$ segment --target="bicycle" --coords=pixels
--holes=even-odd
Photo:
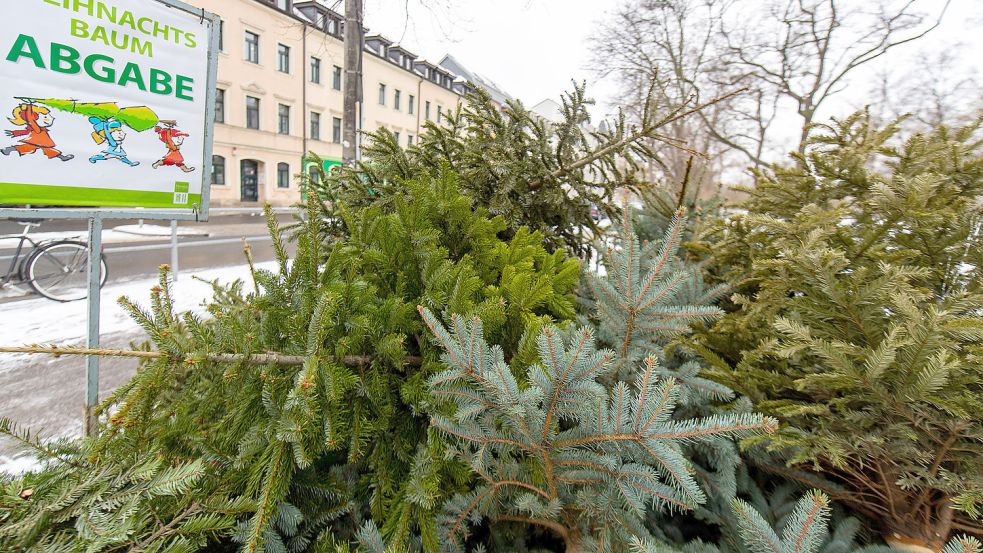
[[[0,281],[0,289],[14,282],[27,283],[37,293],[51,300],[62,302],[68,302],[86,298],[88,294],[88,244],[79,240],[65,239],[35,241],[29,235],[30,229],[40,227],[40,219],[25,219],[16,221],[25,227],[21,234],[2,235],[0,239],[19,239],[18,244],[6,274]],[[100,288],[104,285],[108,277],[108,267],[104,254],[101,258],[101,269]],[[25,242],[30,244],[30,250],[22,257],[22,253],[25,249]]]

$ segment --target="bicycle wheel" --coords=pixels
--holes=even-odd
[[[82,242],[67,240],[40,245],[31,255],[26,264],[26,279],[33,289],[41,295],[54,301],[67,302],[86,298],[88,290],[88,245]],[[105,284],[108,276],[108,267],[102,255],[100,287]]]

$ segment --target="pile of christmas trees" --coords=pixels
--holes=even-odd
[[[0,419],[0,431],[34,446],[45,461],[44,470],[0,481],[0,551],[167,551],[329,552],[482,551],[825,553],[900,549],[979,553],[983,508],[983,169],[978,128],[943,129],[901,140],[894,128],[874,129],[863,113],[828,127],[794,163],[760,174],[741,215],[729,216],[712,203],[652,201],[635,213],[613,199],[617,189],[655,199],[637,180],[630,160],[653,153],[644,146],[681,113],[646,117],[637,127],[620,120],[604,133],[586,131],[586,99],[579,89],[565,100],[562,124],[545,123],[515,104],[501,110],[480,95],[405,151],[384,130],[374,136],[366,164],[310,186],[305,214],[288,229],[268,218],[278,263],[275,271],[253,270],[251,281],[216,287],[207,319],[175,312],[165,271],[147,309],[122,299],[158,355],[103,403],[99,438],[45,442]],[[590,216],[595,205],[614,222],[609,229]],[[296,255],[288,259],[285,241],[296,240]]]

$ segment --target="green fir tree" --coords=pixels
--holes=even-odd
[[[487,519],[493,524],[517,524],[544,529],[563,541],[565,551],[618,550],[631,536],[648,535],[643,523],[647,508],[688,510],[706,499],[681,451],[681,444],[723,437],[742,437],[772,430],[775,421],[757,415],[715,416],[704,419],[673,420],[672,413],[679,394],[679,383],[656,375],[656,358],[649,358],[631,386],[623,382],[607,387],[598,382],[616,354],[596,348],[592,331],[584,327],[564,335],[557,328],[546,327],[537,339],[540,362],[528,372],[529,384],[521,388],[499,347],[487,345],[481,320],[452,317],[451,332],[427,309],[420,310],[444,352],[442,359],[449,369],[430,378],[435,397],[448,399],[454,406],[452,413],[434,415],[433,426],[458,444],[459,454],[479,477],[479,485],[469,493],[457,495],[445,505],[442,526],[445,550],[461,550],[472,524]]]
[[[784,431],[761,442],[787,457],[790,467],[772,466],[773,474],[798,479],[810,486],[822,485],[831,497],[873,521],[884,538],[894,544],[919,544],[938,552],[955,531],[983,533],[980,517],[983,497],[983,367],[979,344],[983,338],[983,239],[981,235],[983,174],[978,125],[957,129],[942,128],[900,142],[895,125],[878,129],[861,113],[816,131],[806,156],[761,177],[745,205],[748,215],[733,217],[724,227],[715,262],[738,286],[731,312],[694,337],[693,344],[714,367],[713,377],[755,400],[755,406],[785,421]],[[804,477],[803,469],[819,472],[820,478]]]
[[[443,311],[483,317],[488,332],[511,356],[535,346],[530,338],[544,325],[574,317],[573,290],[579,280],[579,264],[560,253],[546,253],[541,234],[519,228],[501,240],[506,225],[460,193],[457,175],[448,171],[404,184],[404,194],[393,202],[349,209],[339,205],[346,233],[333,239],[323,227],[313,196],[304,224],[297,230],[297,256],[288,260],[280,229],[268,215],[277,263],[273,270],[254,269],[252,284],[218,288],[207,319],[175,313],[167,278],[154,290],[149,312],[123,301],[164,357],[144,364],[134,379],[117,390],[102,406],[109,420],[88,456],[97,467],[124,465],[131,459],[160,458],[166,465],[195,460],[209,467],[188,494],[214,490],[220,497],[248,499],[254,512],[234,535],[245,551],[301,551],[324,531],[349,537],[370,516],[397,545],[420,535],[429,551],[437,547],[436,518],[444,499],[467,486],[471,475],[461,463],[444,460],[444,441],[430,438],[427,378],[441,368],[426,360],[429,346],[415,308],[421,304]],[[18,519],[38,525],[39,531],[16,543],[28,548],[49,533],[43,503],[18,512]]]
[[[698,106],[686,105],[665,114],[647,110],[633,124],[623,113],[595,128],[587,111],[592,103],[583,86],[578,86],[561,98],[560,120],[555,123],[533,113],[516,100],[499,107],[480,89],[455,110],[447,113],[441,125],[428,120],[416,144],[404,149],[390,130],[382,129],[371,133],[364,154],[366,159],[353,170],[343,171],[339,179],[319,179],[323,198],[338,198],[351,207],[390,201],[402,194],[404,181],[450,168],[460,176],[462,190],[492,214],[502,216],[510,230],[525,227],[543,234],[550,251],[563,248],[580,258],[590,255],[592,238],[605,233],[592,216],[593,209],[616,221],[620,212],[614,192],[638,192],[642,183],[638,179],[640,161],[656,157],[650,143],[669,141],[676,146],[683,147],[659,132],[667,126],[694,113]]]

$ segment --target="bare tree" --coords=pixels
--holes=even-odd
[[[849,82],[848,77],[858,69],[880,58],[892,49],[925,36],[939,25],[951,0],[946,0],[935,18],[931,19],[915,9],[919,0],[883,0],[872,2],[848,2],[841,0],[774,0],[767,8],[761,24],[748,25],[746,14],[733,10],[723,18],[720,32],[725,43],[725,61],[747,68],[755,80],[792,102],[802,122],[797,148],[802,153],[812,125],[821,108],[831,97],[845,89]]]
[[[887,70],[880,71],[869,95],[863,103],[853,104],[856,109],[870,103],[872,114],[882,121],[890,121],[908,114],[907,126],[919,131],[945,124],[956,125],[967,123],[978,114],[979,109],[983,104],[983,95],[980,91],[980,82],[975,74],[953,69],[967,66],[962,55],[965,45],[956,44],[945,50],[934,54],[924,53],[918,56],[912,70],[902,72]]]
[[[596,65],[604,75],[615,75],[623,85],[619,103],[625,106],[629,115],[637,116],[645,107],[670,111],[703,99],[722,96],[732,91],[714,81],[723,81],[714,30],[718,23],[719,13],[727,3],[721,0],[702,0],[695,2],[670,0],[661,2],[636,2],[625,4],[601,30],[596,42]],[[655,144],[651,146],[658,155],[658,160],[649,164],[646,177],[653,182],[681,183],[688,175],[690,184],[697,189],[719,181],[719,175],[728,164],[729,151],[707,131],[705,121],[719,122],[725,113],[734,113],[744,100],[732,97],[708,107],[699,118],[681,119],[663,131],[675,139],[686,143],[690,149],[704,152],[705,156],[691,163],[688,152]]]
[[[658,101],[670,104],[720,95],[724,92],[740,89],[745,92],[700,114],[698,122],[688,121],[678,137],[709,153],[710,159],[725,160],[737,155],[742,165],[764,166],[789,149],[788,144],[803,152],[813,123],[834,96],[843,91],[860,70],[899,46],[921,38],[938,26],[951,0],[946,0],[931,17],[919,10],[928,0],[873,0],[865,3],[839,0],[626,0],[603,27],[596,41],[597,60],[602,73],[617,75],[628,95],[646,78],[658,81]],[[797,116],[794,135],[782,136],[775,123]]]

